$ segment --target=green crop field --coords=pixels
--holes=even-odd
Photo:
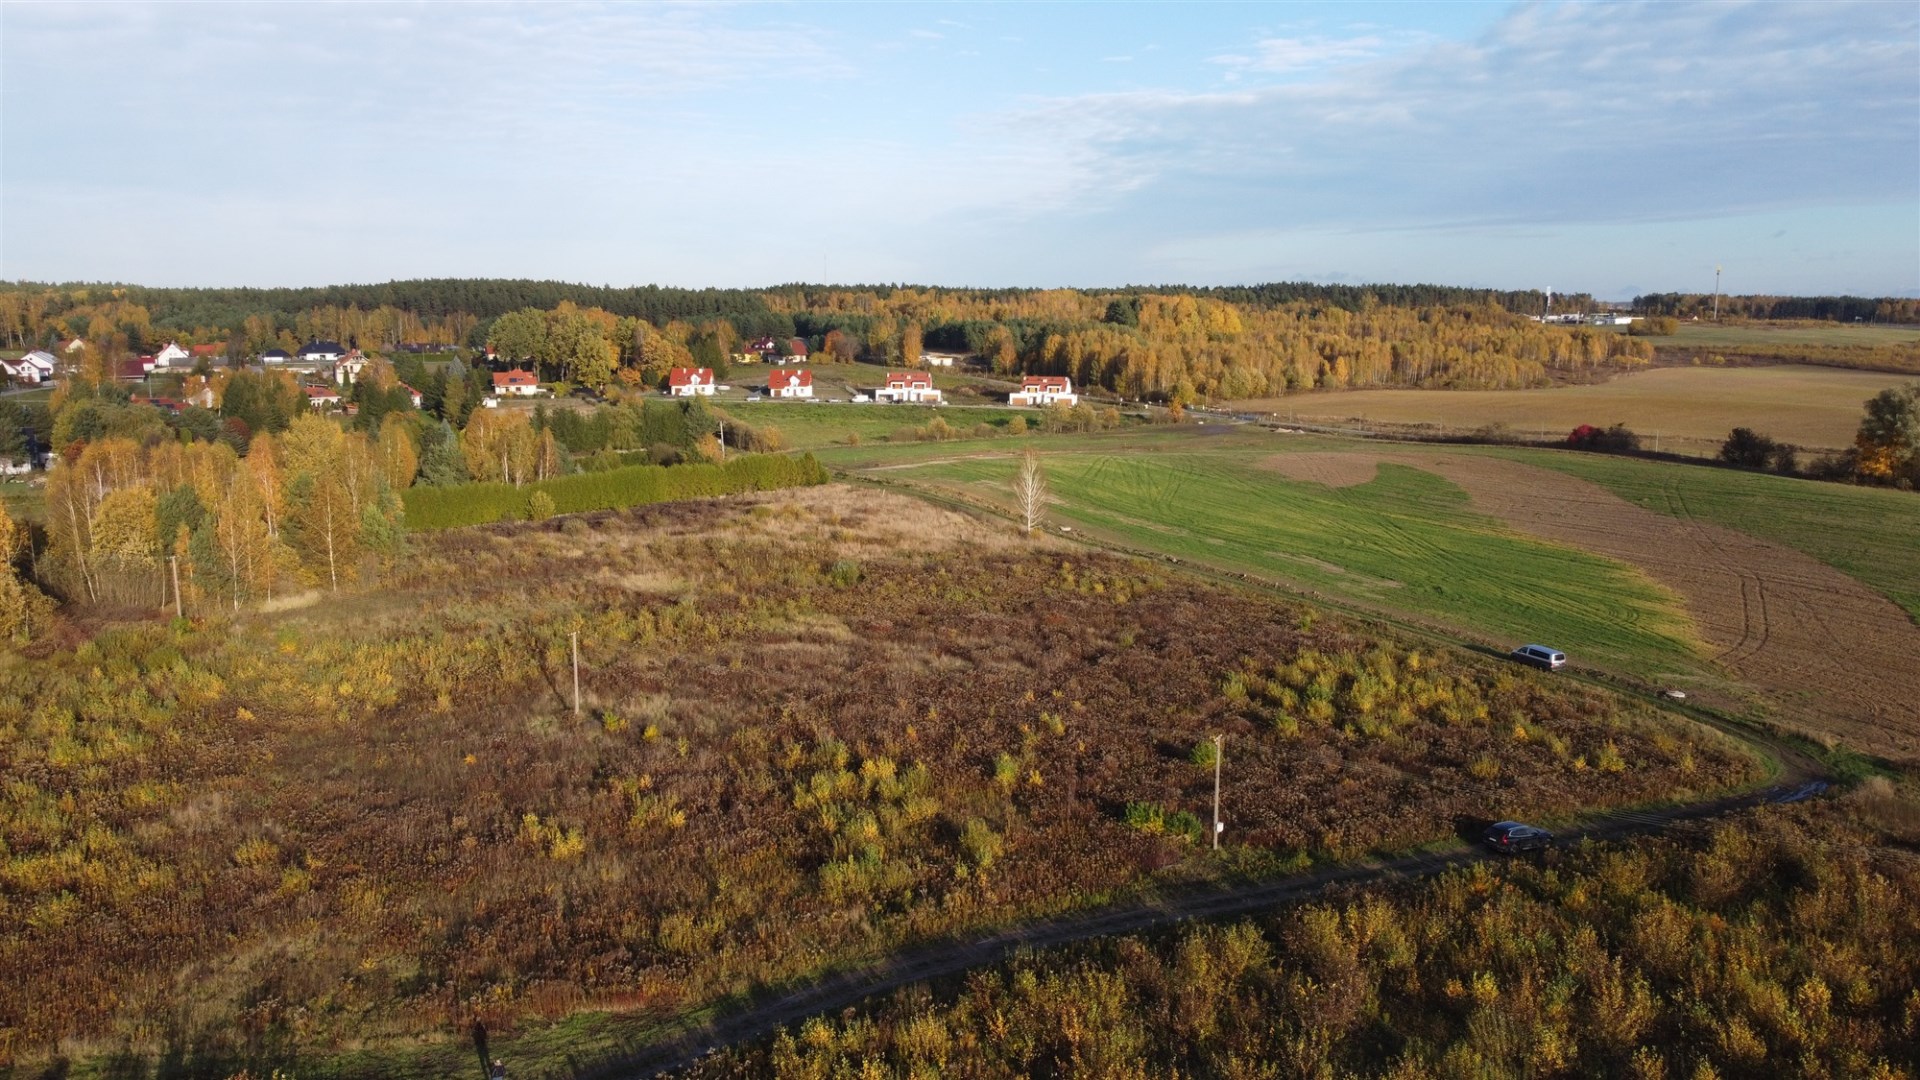
[[[1313,590],[1472,628],[1497,640],[1550,639],[1615,669],[1646,675],[1694,667],[1698,653],[1676,599],[1630,568],[1580,551],[1525,538],[1469,508],[1466,493],[1436,475],[1388,464],[1371,483],[1340,489],[1286,479],[1259,466],[1257,448],[1272,449],[1240,434],[1209,440],[1158,432],[1044,441],[1045,465],[1057,504],[1051,520],[1132,547],[1298,583]],[[1010,452],[976,444],[961,450],[914,467],[907,447],[869,455],[880,476],[1008,505],[1015,461]]]
[[[1599,455],[1501,450],[1480,450],[1565,472],[1593,482],[1638,505],[1678,517],[1694,517],[1748,533],[1800,551],[1840,570],[1888,597],[1920,622],[1920,496],[1893,490],[1817,482],[1735,470],[1677,467],[1661,463]]]
[[[1049,519],[1096,539],[1290,583],[1340,600],[1451,625],[1490,642],[1535,637],[1578,651],[1603,666],[1634,674],[1709,672],[1679,598],[1622,562],[1522,534],[1472,508],[1465,492],[1437,475],[1404,465],[1383,463],[1371,481],[1344,488],[1288,479],[1268,466],[1287,452],[1393,453],[1381,444],[1188,426],[998,442],[836,447],[820,455],[830,466],[878,480],[932,489],[1010,510],[1014,454],[1028,444],[1041,450],[1056,504]],[[1507,448],[1422,446],[1418,453],[1504,458],[1568,473],[1654,512],[1721,525],[1811,556],[1892,600],[1917,622],[1920,615],[1920,498],[1906,493],[1605,456]]]

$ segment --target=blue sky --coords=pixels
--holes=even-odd
[[[1719,263],[1728,292],[1920,295],[1920,4],[1201,4],[109,5],[0,4],[0,279],[120,280],[169,285],[292,285],[435,276],[540,277],[601,283],[750,286],[802,280],[977,285],[1415,281],[1629,295],[1710,288]]]

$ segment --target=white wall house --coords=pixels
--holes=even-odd
[[[493,394],[497,397],[513,396],[526,397],[535,396],[541,392],[536,376],[532,372],[513,370],[493,373]]]
[[[333,364],[346,355],[347,350],[337,342],[315,340],[303,345],[296,354],[300,362],[311,365]]]
[[[53,355],[42,350],[36,350],[27,354],[18,361],[10,363],[0,362],[0,367],[4,367],[6,374],[24,383],[37,384],[47,381],[53,376],[57,363]]]
[[[709,368],[694,368],[676,367],[671,369],[668,382],[670,396],[710,396],[714,393],[716,385],[713,370]]]
[[[334,375],[336,384],[342,386],[356,384],[359,375],[370,361],[357,350],[353,350],[334,363]]]
[[[155,369],[166,369],[178,366],[192,366],[192,357],[189,351],[181,347],[177,343],[169,342],[167,346],[157,352],[153,358],[153,365]]]
[[[1013,405],[1046,406],[1062,402],[1069,406],[1078,404],[1078,396],[1072,391],[1070,378],[1063,376],[1030,376],[1023,377],[1021,389],[1009,396],[1009,403]]]
[[[768,380],[768,396],[776,398],[813,398],[813,383],[811,372],[806,370],[783,370],[770,373]]]
[[[941,399],[941,392],[933,387],[931,375],[927,371],[888,372],[884,385],[875,392],[875,398],[882,401],[924,403],[938,403]]]
[[[951,368],[955,366],[959,358],[953,354],[930,352],[922,352],[919,357],[919,361],[923,366]]]

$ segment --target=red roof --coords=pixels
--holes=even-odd
[[[214,344],[208,344],[204,345],[195,345],[190,348],[191,355],[198,356],[213,356],[217,355],[224,349],[224,345]]]
[[[792,386],[798,386],[811,387],[812,383],[811,372],[807,370],[782,370],[769,374],[769,389],[774,389]]]
[[[497,372],[493,374],[493,384],[496,389],[511,387],[532,387],[538,385],[537,379],[533,373],[524,371],[514,370],[505,372]]]
[[[139,359],[120,360],[116,365],[115,374],[118,379],[137,380],[145,378],[148,372],[148,367]]]
[[[1045,391],[1055,393],[1071,393],[1070,378],[1063,376],[1038,376],[1031,375],[1023,377],[1022,391]]]
[[[788,346],[789,354],[795,356],[804,356],[808,355],[808,349],[806,339],[799,337],[794,337],[789,340]]]
[[[712,368],[695,368],[675,367],[670,371],[669,380],[669,386],[710,385],[715,382]]]
[[[318,386],[307,386],[302,388],[310,399],[322,400],[327,399],[338,400],[338,394],[330,388]]]
[[[911,388],[916,387],[929,388],[933,386],[931,375],[925,372],[911,371],[907,372],[889,372],[886,377],[886,388]]]

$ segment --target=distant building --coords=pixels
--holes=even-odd
[[[317,366],[323,364],[333,364],[346,355],[347,351],[336,341],[314,340],[300,347],[296,354],[297,358],[303,363]]]
[[[1060,403],[1071,406],[1078,404],[1078,396],[1072,391],[1070,378],[1063,376],[1029,376],[1023,378],[1021,389],[1009,396],[1009,404],[1016,405],[1045,406]]]
[[[165,369],[180,365],[191,364],[192,354],[175,343],[171,342],[153,356],[153,368]]]
[[[26,354],[17,361],[11,362],[0,361],[0,367],[9,376],[21,382],[36,385],[51,379],[57,367],[57,361],[52,354],[42,350],[36,350]]]
[[[302,388],[308,399],[310,406],[316,409],[321,409],[340,406],[341,398],[333,388],[325,386],[307,386]]]
[[[697,368],[675,367],[670,372],[668,382],[668,393],[673,396],[710,396],[716,391],[715,377],[711,368]]]
[[[884,401],[922,403],[938,403],[941,399],[941,392],[933,386],[931,374],[923,371],[888,372],[884,385],[875,392],[875,399]]]
[[[770,374],[768,382],[768,393],[771,398],[811,398],[813,394],[813,381],[809,370],[781,370]]]
[[[292,358],[288,352],[283,349],[273,348],[261,353],[259,359],[263,365],[284,365],[290,362]]]
[[[527,397],[537,395],[540,391],[538,380],[532,372],[513,370],[493,373],[493,393],[496,397],[515,396]]]

